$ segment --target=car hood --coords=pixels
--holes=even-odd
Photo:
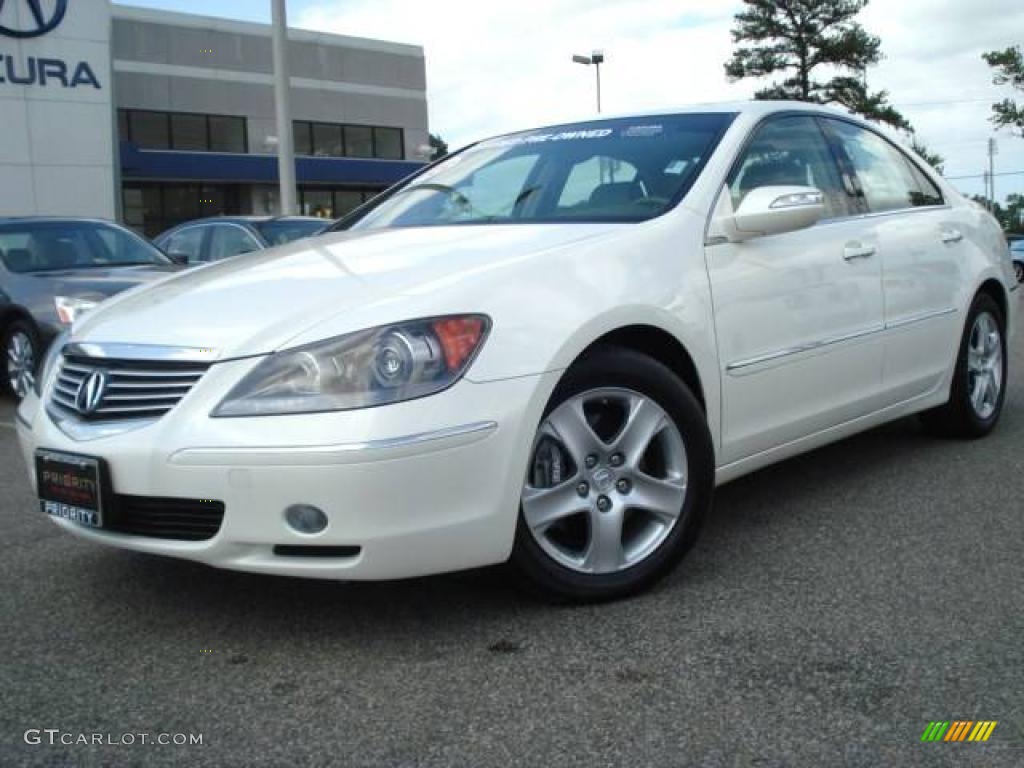
[[[384,300],[392,303],[404,293],[422,293],[427,287],[443,285],[480,269],[621,230],[623,224],[572,224],[472,225],[392,229],[331,233],[189,270],[167,280],[120,295],[86,317],[73,331],[76,340],[205,348],[217,349],[219,360],[274,352],[309,328],[351,310]],[[382,318],[381,323],[407,319],[397,316]]]
[[[47,283],[52,295],[89,298],[100,300],[115,295],[135,286],[163,278],[180,270],[176,265],[143,265],[106,268],[76,269],[30,273],[24,275],[32,280]]]

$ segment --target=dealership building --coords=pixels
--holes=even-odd
[[[0,4],[0,176],[0,216],[27,215],[89,216],[116,219],[150,235],[187,219],[224,214],[277,213],[278,205],[275,104],[270,26],[137,8],[96,0],[8,0]],[[427,154],[428,134],[424,55],[421,47],[300,30],[289,30],[289,56],[299,212],[336,218],[422,165]]]

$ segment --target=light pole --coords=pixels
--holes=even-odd
[[[596,74],[597,113],[601,113],[601,89],[600,66],[605,60],[603,51],[599,50],[594,50],[591,56],[573,55],[572,62],[588,66],[592,64],[595,66]]]
[[[291,215],[296,213],[296,188],[294,146],[290,99],[290,80],[287,49],[287,26],[285,0],[272,0],[273,35],[272,40],[277,129],[278,139],[277,143],[280,193],[280,211],[282,215]]]

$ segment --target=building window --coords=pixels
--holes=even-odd
[[[141,110],[119,110],[118,123],[121,140],[131,142],[143,149],[172,149],[182,151],[206,151],[230,153],[247,153],[246,119],[242,117],[184,113],[161,112]]]
[[[380,158],[391,159],[402,159],[404,154],[402,133],[400,129],[377,127],[373,129],[374,136],[375,156]]]
[[[402,128],[333,124],[304,121],[294,121],[293,131],[296,154],[309,156],[396,159],[404,159],[404,136]]]
[[[211,115],[208,119],[209,123],[210,150],[215,152],[234,153],[247,153],[246,123],[244,118]]]
[[[293,121],[294,152],[299,155],[312,155],[312,126],[309,122]]]
[[[167,149],[171,148],[170,139],[170,128],[166,113],[134,110],[129,113],[128,120],[129,135],[134,143],[141,147],[153,149]]]
[[[342,134],[340,126],[331,124],[313,123],[312,128],[312,154],[321,157],[339,157],[343,155]]]
[[[373,143],[373,129],[368,126],[361,126],[347,125],[344,130],[345,134],[345,147],[347,156],[354,157],[370,158],[375,157]]]
[[[170,114],[172,148],[176,150],[195,151],[203,151],[208,149],[209,145],[207,133],[207,122],[205,116],[192,114]]]

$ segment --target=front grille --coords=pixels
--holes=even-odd
[[[71,415],[80,420],[99,421],[126,419],[151,419],[158,418],[172,409],[191,389],[209,368],[209,363],[193,362],[140,360],[122,360],[76,356],[64,356],[51,395],[51,404],[66,415]],[[106,378],[100,399],[91,410],[85,411],[79,407],[79,393],[84,381],[94,372],[102,372]]]
[[[153,538],[189,541],[201,541],[213,538],[221,527],[225,509],[223,502],[212,500],[115,495],[112,502],[104,513],[103,529]]]

